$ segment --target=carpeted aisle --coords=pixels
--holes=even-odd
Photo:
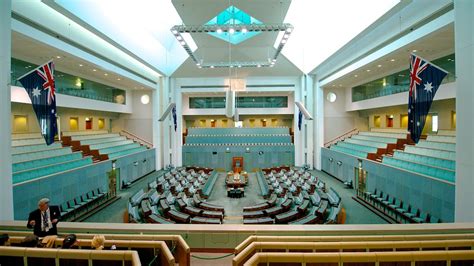
[[[256,179],[257,177],[255,173],[249,173],[249,179],[248,184],[245,188],[245,197],[239,198],[231,198],[227,197],[226,185],[225,184],[226,173],[219,173],[218,179],[208,200],[207,201],[211,203],[225,207],[226,217],[223,223],[238,224],[242,223],[242,215],[243,207],[248,206],[254,205],[258,203],[264,202],[264,200],[259,193],[259,185]]]
[[[335,178],[325,173],[320,171],[315,170],[311,171],[314,175],[319,177],[323,181],[325,182],[327,187],[331,187],[335,189],[341,197],[342,201],[343,207],[346,211],[346,224],[387,224],[387,222],[351,198],[355,195],[355,190],[351,189],[345,187],[344,184]]]

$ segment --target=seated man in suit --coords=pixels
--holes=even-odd
[[[57,228],[56,226],[60,218],[60,211],[58,206],[49,206],[49,199],[45,198],[38,201],[38,210],[32,211],[29,215],[27,226],[29,228],[34,228],[34,234],[39,237],[43,237],[49,235],[57,235]]]

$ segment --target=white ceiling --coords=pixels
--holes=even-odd
[[[173,0],[172,2],[185,25],[203,25],[231,5],[236,7],[265,24],[282,24],[292,0],[255,0],[251,1],[245,0],[220,1],[212,0],[200,0],[198,5],[196,0]],[[198,60],[202,59],[204,64],[213,63],[243,62],[256,61],[266,61],[275,54],[275,49],[273,46],[277,38],[278,33],[272,32],[263,32],[258,35],[236,45],[234,45],[205,33],[192,33],[191,35],[198,48],[194,53]],[[304,74],[296,66],[282,55],[280,55],[277,60],[275,67],[271,68],[239,68],[231,69],[226,68],[220,69],[199,69],[189,57],[173,74],[172,77],[212,77],[227,76],[231,75],[236,77],[257,76],[295,76]]]
[[[372,62],[371,63],[353,71],[325,85],[324,88],[343,87],[347,87],[348,88],[360,85],[365,83],[397,72],[409,68],[409,61],[410,55],[415,49],[415,54],[427,59],[432,60],[450,54],[454,53],[454,25],[451,24],[410,44],[399,49],[392,53]]]
[[[111,86],[124,89],[134,89],[138,90],[145,89],[151,89],[131,79],[106,71],[98,66],[74,56],[68,53],[64,52],[16,32],[12,31],[12,57],[38,65],[42,64],[52,59],[54,60],[56,70],[91,80]]]

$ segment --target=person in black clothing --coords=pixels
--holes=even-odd
[[[60,211],[58,206],[49,206],[49,199],[43,197],[38,203],[38,210],[32,211],[29,215],[27,226],[29,228],[34,228],[34,234],[39,237],[43,237],[49,235],[57,235],[57,224],[60,218]]]
[[[78,247],[78,243],[77,236],[74,234],[69,234],[64,238],[63,243],[61,248],[64,249],[77,249]]]
[[[0,237],[0,246],[6,246],[8,243],[9,238],[8,234],[1,234]]]

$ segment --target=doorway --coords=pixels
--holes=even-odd
[[[355,178],[357,187],[356,188],[358,195],[363,195],[367,190],[367,171],[360,167],[356,167],[354,168],[355,172]]]
[[[85,129],[88,130],[92,130],[93,126],[93,119],[88,117],[86,117],[85,120]]]
[[[118,186],[119,182],[117,182],[117,169],[114,169],[109,172],[108,173],[108,182],[109,194],[111,198],[115,197],[117,192],[117,184]]]

